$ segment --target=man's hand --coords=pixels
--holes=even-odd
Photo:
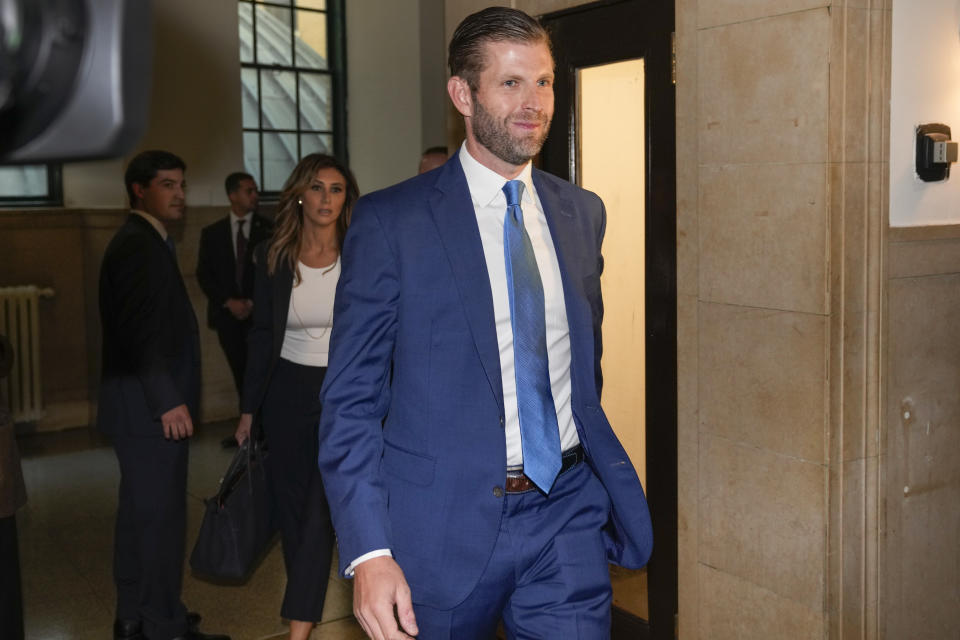
[[[230,298],[226,300],[225,305],[234,317],[239,320],[244,320],[251,314],[253,306],[252,300],[243,298]]]
[[[252,414],[248,413],[242,413],[239,420],[237,428],[235,432],[235,438],[238,444],[242,445],[250,435],[252,423]]]
[[[365,561],[355,567],[354,598],[354,613],[369,638],[376,640],[403,640],[417,635],[418,631],[412,605],[410,589],[399,566],[393,558],[386,556],[380,556]],[[396,621],[398,617],[403,629],[398,628]],[[396,618],[393,612],[396,605]]]
[[[189,411],[185,403],[173,408],[162,414],[161,419],[163,427],[164,437],[168,439],[178,440],[187,438],[193,436],[193,426]]]

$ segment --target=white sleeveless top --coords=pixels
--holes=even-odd
[[[287,316],[286,327],[280,356],[289,361],[308,366],[326,367],[328,363],[330,332],[332,328],[333,309],[336,286],[340,275],[340,261],[339,256],[334,264],[323,268],[312,268],[298,261],[298,264],[302,279],[292,290]]]

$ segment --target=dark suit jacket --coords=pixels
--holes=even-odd
[[[209,327],[215,329],[224,318],[234,319],[228,310],[223,305],[228,298],[253,298],[254,270],[252,262],[253,249],[260,243],[271,236],[273,228],[272,221],[254,213],[248,238],[245,260],[244,275],[242,286],[238,286],[235,279],[236,259],[234,255],[230,215],[204,228],[201,233],[198,263],[196,271],[197,279],[208,300],[207,321]]]
[[[142,217],[132,213],[117,232],[106,249],[100,272],[99,301],[102,330],[102,370],[97,425],[107,434],[163,437],[160,415],[179,404],[187,404],[192,417],[196,420],[200,393],[200,352],[197,321],[175,258],[157,231]]]
[[[491,288],[475,213],[458,154],[442,167],[358,200],[343,251],[331,342],[331,357],[321,397],[319,464],[337,533],[342,572],[352,560],[375,549],[391,548],[412,589],[414,601],[443,610],[457,605],[474,589],[493,552],[502,516],[506,458],[501,373]],[[532,179],[541,200],[558,257],[570,335],[573,419],[588,462],[611,496],[611,517],[597,550],[604,546],[609,560],[631,568],[645,565],[652,548],[651,522],[640,481],[600,406],[601,302],[600,281],[605,212],[598,196],[536,169]]]
[[[248,334],[248,352],[240,410],[244,413],[255,413],[260,407],[274,369],[280,357],[293,283],[293,274],[285,263],[280,264],[277,271],[272,277],[268,275],[266,255],[269,243],[263,243],[256,248],[255,269],[254,303],[251,327]]]

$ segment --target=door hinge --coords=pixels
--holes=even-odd
[[[677,79],[677,69],[676,46],[676,36],[675,32],[671,32],[671,73],[672,81],[673,85],[676,85]]]

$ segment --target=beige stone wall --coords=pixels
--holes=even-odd
[[[884,607],[879,618],[884,637],[926,640],[957,637],[960,632],[960,457],[960,337],[960,226],[890,229],[889,253],[888,326],[885,355],[888,360],[887,400],[885,404],[887,464],[883,465],[885,535],[881,553],[884,563]]]
[[[681,638],[878,638],[880,453],[882,249],[886,225],[886,100],[889,84],[889,5],[883,1],[772,0],[762,2],[677,0],[679,459],[679,538],[680,628]]]
[[[379,0],[353,0],[346,2],[347,22],[348,123],[350,163],[363,193],[386,187],[416,174],[421,152],[421,117],[419,11],[419,0],[396,0],[384,3]]]

